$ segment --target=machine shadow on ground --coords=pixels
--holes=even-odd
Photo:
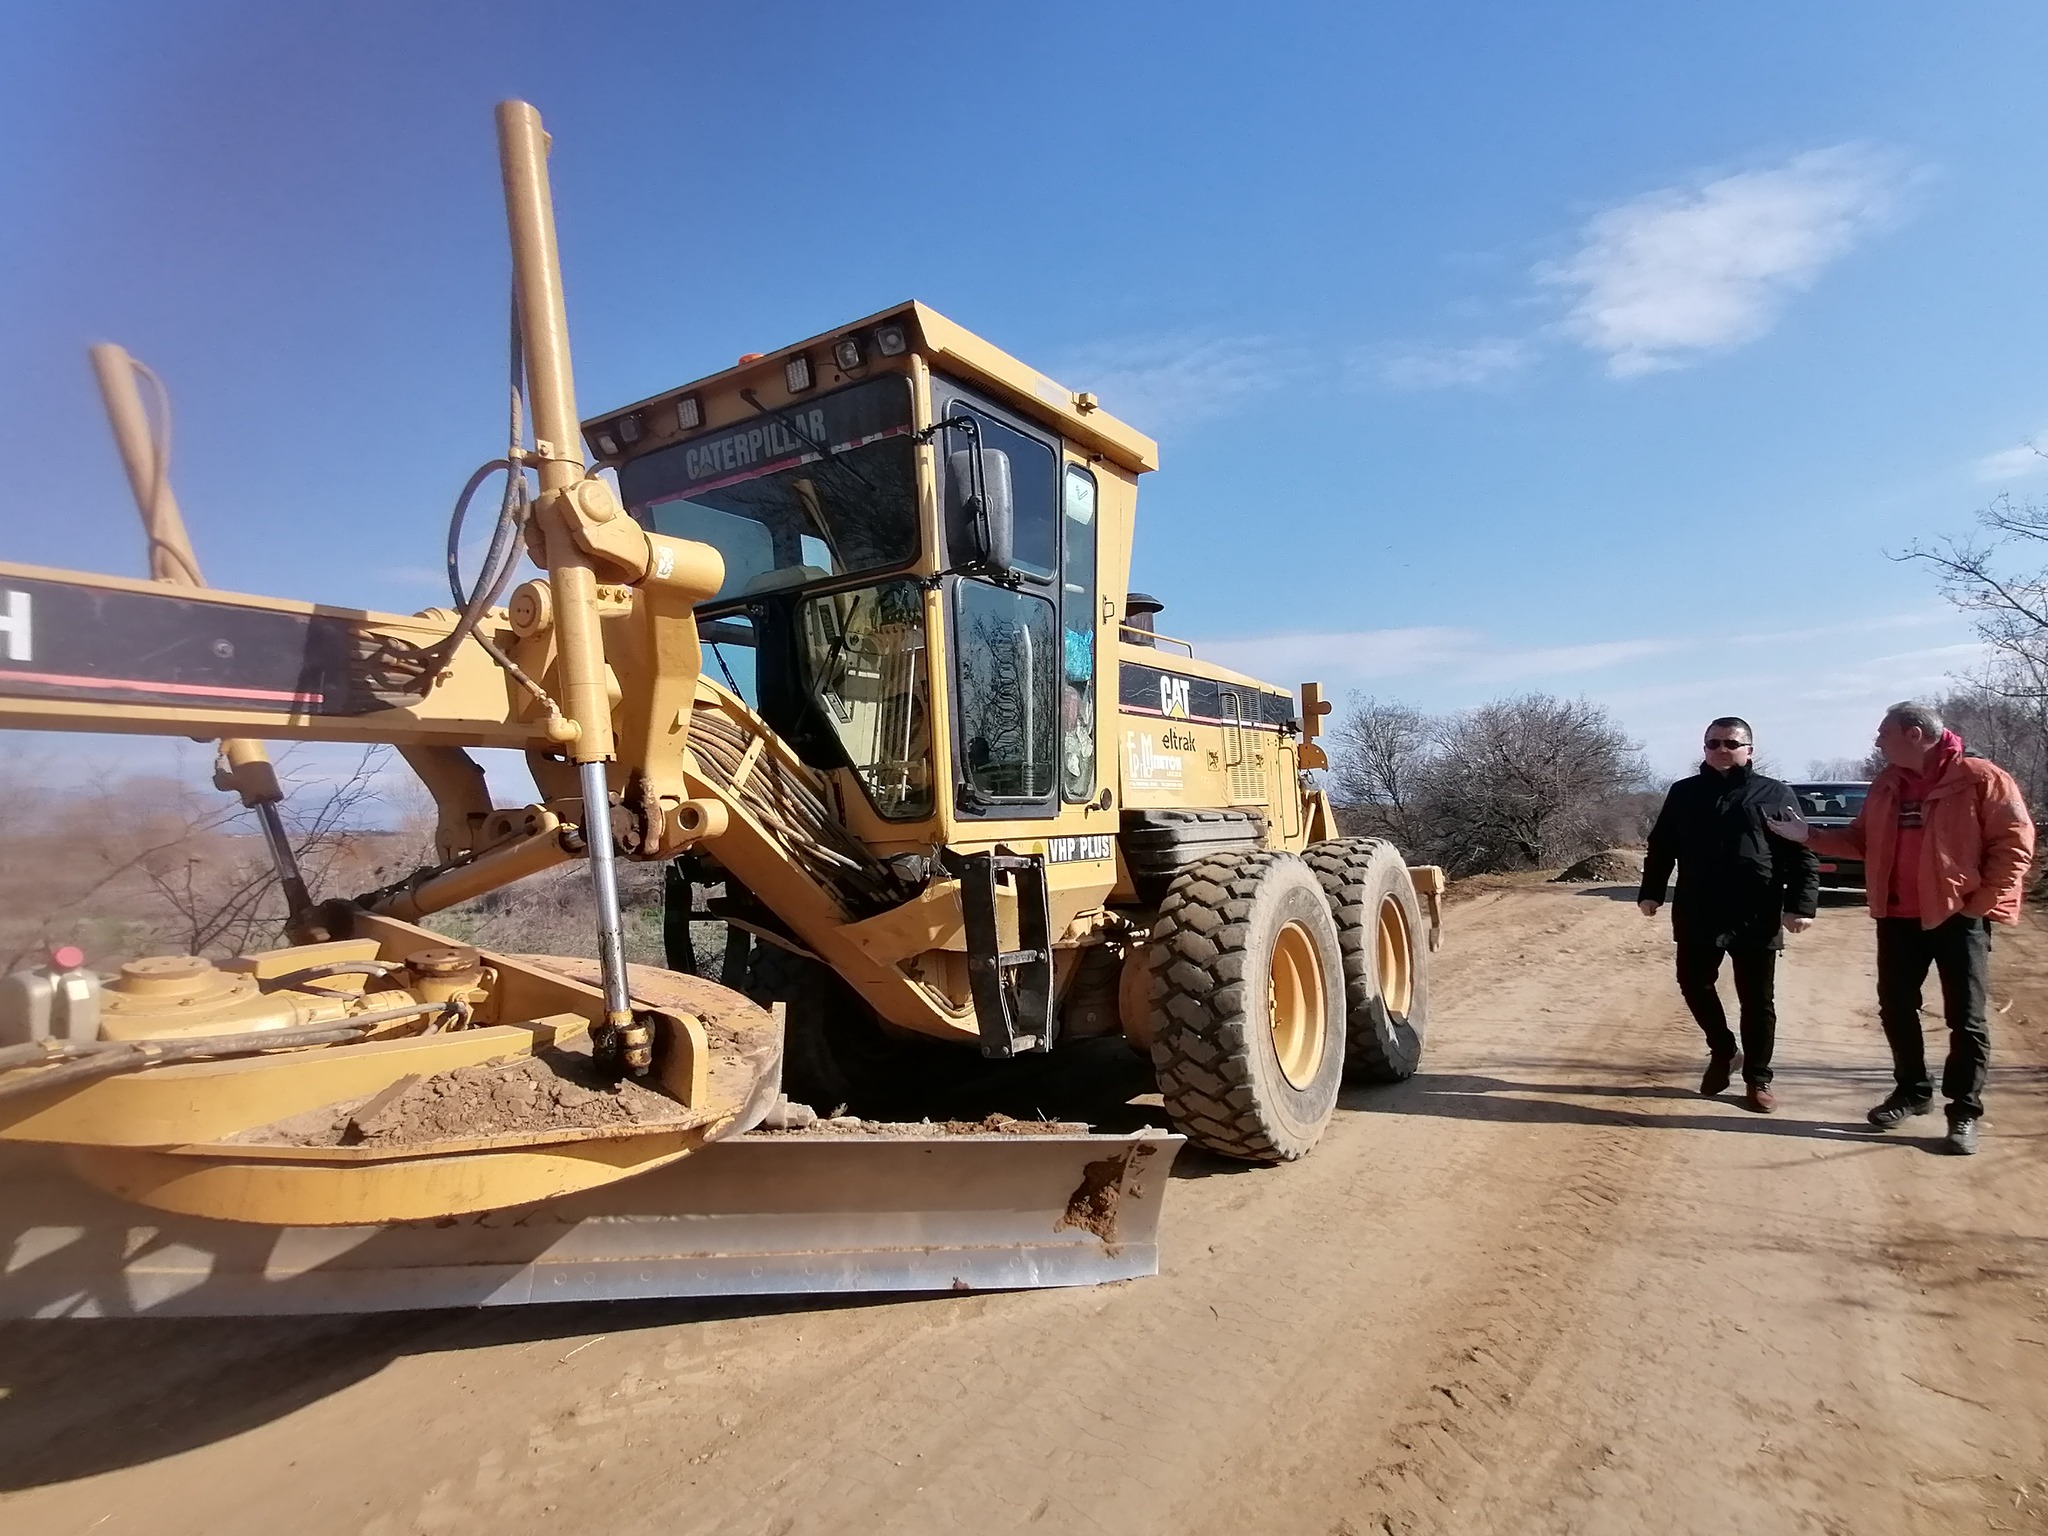
[[[59,1319],[0,1323],[0,1493],[16,1492],[144,1464],[233,1437],[287,1416],[376,1375],[399,1358],[513,1346],[561,1350],[581,1335],[613,1336],[732,1319],[892,1306],[915,1299],[951,1306],[960,1299],[941,1293],[773,1296],[576,1303],[323,1317]]]

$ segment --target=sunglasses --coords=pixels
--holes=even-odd
[[[1751,746],[1751,742],[1729,738],[1706,738],[1704,744],[1707,750],[1738,750]]]

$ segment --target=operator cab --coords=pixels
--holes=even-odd
[[[814,768],[851,770],[875,816],[900,827],[942,814],[1005,820],[1048,816],[1098,794],[1098,702],[1105,688],[1114,709],[1115,663],[1105,660],[1126,569],[1134,476],[1157,465],[1155,444],[1098,408],[920,305],[907,304],[585,423],[585,436],[600,464],[614,468],[629,512],[650,531],[712,544],[725,556],[725,583],[698,608],[706,674],[740,696]],[[950,785],[933,758],[931,689],[945,686],[953,735]]]

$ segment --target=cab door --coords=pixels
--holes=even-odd
[[[955,812],[963,820],[1003,821],[1052,818],[1060,803],[1065,638],[1060,617],[1059,455],[1054,442],[974,393],[934,378],[934,405],[939,421],[973,423],[943,428],[938,435],[949,574],[944,587],[952,663],[949,687],[953,728]],[[970,489],[958,469],[978,447],[987,473],[1008,479],[1014,513],[1011,572],[1001,578],[960,572],[969,563],[963,523]]]

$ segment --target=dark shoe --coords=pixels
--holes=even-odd
[[[1739,1056],[1712,1056],[1701,1081],[1699,1090],[1702,1095],[1711,1097],[1721,1094],[1729,1085]]]
[[[1748,1088],[1743,1101],[1744,1107],[1754,1112],[1765,1114],[1774,1113],[1776,1106],[1775,1096],[1768,1086],[1751,1084]]]
[[[1977,1118],[1951,1119],[1943,1145],[1945,1152],[1956,1155],[1972,1155],[1977,1152],[1979,1141],[1979,1127]]]
[[[1868,1123],[1880,1129],[1891,1129],[1908,1118],[1928,1114],[1932,1105],[1932,1098],[1912,1098],[1895,1092],[1867,1114]]]

